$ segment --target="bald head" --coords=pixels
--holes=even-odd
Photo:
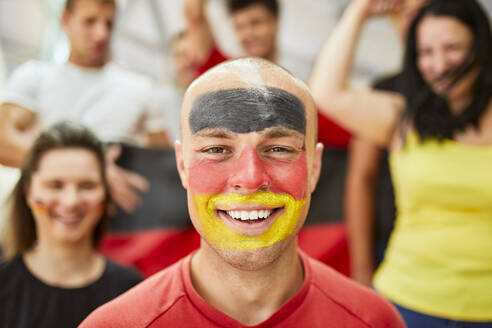
[[[282,68],[263,59],[257,58],[243,58],[226,62],[210,70],[193,82],[186,92],[183,107],[181,121],[183,142],[186,134],[195,134],[202,130],[213,129],[224,129],[234,133],[260,132],[271,127],[279,127],[295,131],[305,137],[309,148],[314,147],[317,129],[315,108],[307,87],[304,83]]]

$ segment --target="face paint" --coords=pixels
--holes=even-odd
[[[246,133],[260,131],[270,127],[279,126],[298,131],[305,136],[306,124],[304,104],[294,95],[281,89],[270,87],[264,88],[250,88],[221,90],[200,95],[194,102],[190,112],[189,123],[192,134],[204,129],[222,128],[235,133]]]
[[[252,250],[269,246],[286,239],[293,234],[301,218],[308,193],[308,168],[305,146],[306,122],[304,105],[296,96],[284,90],[268,87],[262,88],[242,88],[209,92],[197,97],[190,110],[189,125],[192,135],[192,144],[193,152],[188,169],[188,190],[195,210],[192,216],[193,223],[198,226],[203,238],[220,249],[239,251]],[[248,221],[238,213],[245,213],[251,217]]]
[[[45,204],[41,201],[40,200],[36,200],[32,210],[33,210],[33,212],[37,214],[41,214],[42,215],[47,213],[47,208]]]
[[[36,200],[33,207],[32,208],[33,213],[39,215],[46,215],[48,212],[48,206],[43,202],[39,200]],[[94,213],[95,211],[97,217],[101,217],[104,213],[106,207],[106,203],[102,202],[101,203],[95,204],[93,207]]]
[[[250,250],[271,245],[288,237],[293,233],[301,215],[307,193],[307,163],[304,151],[297,160],[292,162],[270,162],[259,159],[254,149],[246,149],[237,160],[225,161],[220,163],[199,161],[194,163],[190,168],[190,188],[193,192],[193,198],[199,223],[205,238],[219,248],[233,250]],[[218,217],[218,210],[241,210],[241,208],[256,208],[260,209],[283,208],[285,212],[275,219],[269,230],[258,236],[248,236],[224,223],[224,217]],[[265,176],[269,185],[268,190],[245,195],[231,193],[228,186],[235,183],[230,180],[237,181],[237,175],[247,171],[251,172],[253,165],[260,175]],[[251,188],[258,188],[263,180],[249,176],[239,181],[245,185],[253,180],[257,181],[258,185],[250,185]],[[233,217],[225,219],[233,222]],[[267,222],[251,223],[255,225]]]
[[[306,197],[307,189],[307,178],[308,174],[306,152],[302,152],[297,160],[289,162],[269,161],[264,161],[256,154],[256,150],[252,147],[244,150],[242,154],[238,159],[218,162],[211,160],[204,159],[200,160],[193,159],[189,169],[189,182],[191,190],[195,193],[204,194],[209,194],[230,193],[227,189],[234,177],[252,169],[259,170],[258,174],[265,175],[269,181],[269,191],[279,194],[284,193],[291,195],[297,200],[299,200]]]
[[[290,236],[296,227],[305,203],[305,199],[297,200],[291,196],[286,194],[277,194],[265,191],[261,191],[254,194],[248,195],[231,194],[219,195],[213,195],[203,194],[195,195],[194,199],[199,221],[205,238],[219,248],[238,251],[245,250],[250,250],[269,246]],[[217,215],[216,207],[232,207],[245,204],[255,204],[267,208],[275,208],[279,211],[285,211],[281,215],[277,217],[268,230],[262,234],[257,236],[249,236],[242,234],[240,230],[228,227]]]

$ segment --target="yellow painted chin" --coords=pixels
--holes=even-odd
[[[219,248],[238,251],[245,250],[251,250],[269,246],[290,236],[296,227],[306,200],[295,200],[292,196],[285,194],[278,194],[262,191],[251,195],[229,194],[222,195],[200,194],[194,196],[194,200],[200,225],[205,238]],[[225,225],[223,221],[215,215],[215,209],[217,205],[223,205],[248,204],[246,203],[270,207],[285,207],[285,213],[277,218],[268,231],[258,236],[246,236],[239,231],[235,231]]]

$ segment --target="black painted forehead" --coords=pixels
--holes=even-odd
[[[240,88],[215,91],[203,94],[197,97],[192,106],[189,118],[189,124],[192,134],[205,129],[221,128],[236,133],[258,132],[271,127],[283,127],[297,131],[305,135],[306,127],[305,109],[301,100],[294,95],[284,90],[272,87],[264,87],[262,88]]]

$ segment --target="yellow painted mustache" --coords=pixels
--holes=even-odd
[[[243,250],[250,250],[269,246],[288,237],[294,230],[299,220],[306,199],[296,200],[291,196],[286,194],[277,194],[265,191],[261,191],[250,195],[231,194],[219,195],[202,194],[194,196],[194,200],[197,211],[199,221],[205,238],[219,248],[238,251]],[[258,236],[246,236],[237,231],[232,230],[224,224],[221,219],[216,216],[215,211],[216,206],[221,205],[228,205],[245,204],[252,203],[268,207],[285,207],[285,213],[278,217],[269,230]]]

